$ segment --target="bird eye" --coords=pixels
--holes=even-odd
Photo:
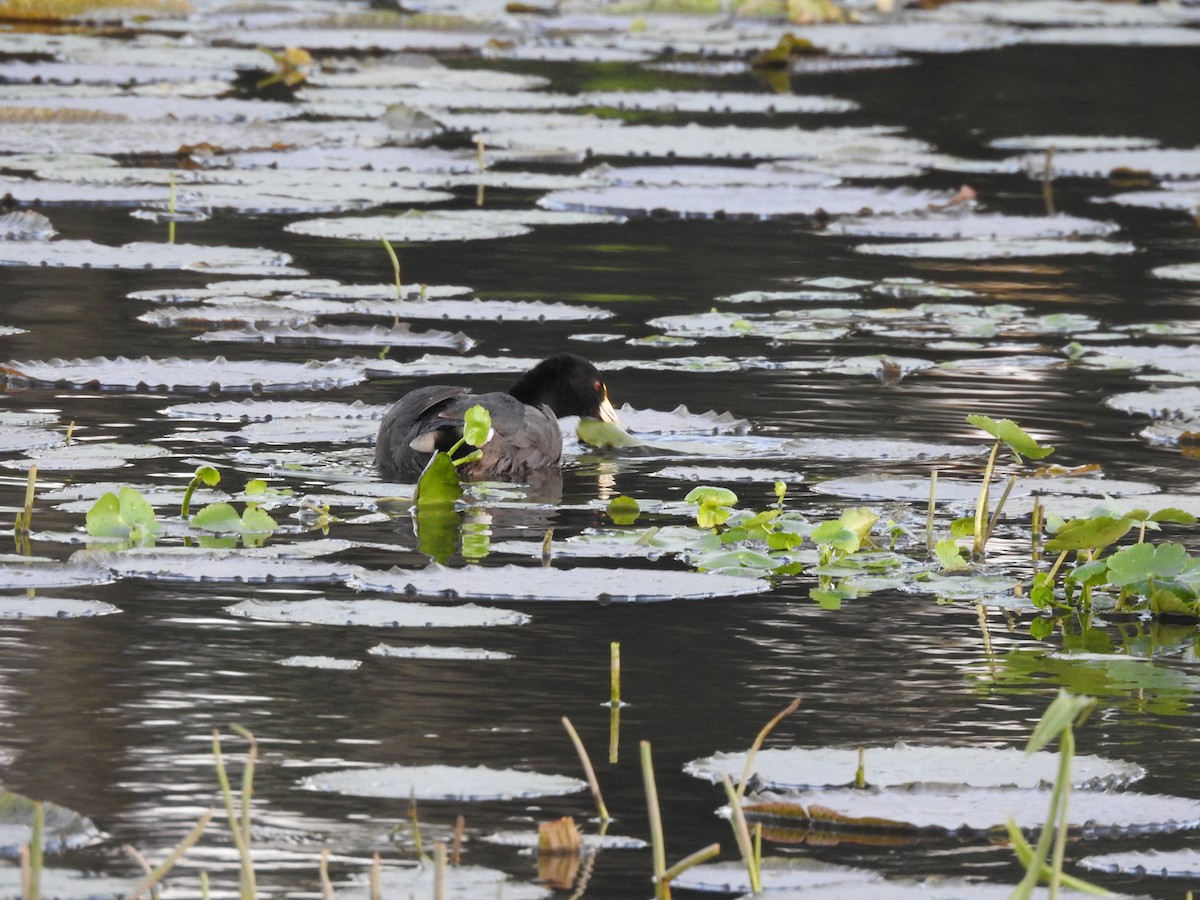
[[[596,380],[593,384],[593,389],[599,393],[603,388],[603,384],[600,380]]]

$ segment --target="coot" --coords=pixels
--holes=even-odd
[[[388,410],[379,429],[374,460],[383,479],[415,483],[434,451],[448,451],[462,436],[464,411],[476,404],[484,405],[491,417],[493,436],[484,446],[482,458],[459,467],[461,478],[475,480],[522,475],[559,465],[562,442],[558,417],[573,415],[597,418],[619,425],[619,419],[608,398],[607,389],[598,369],[587,360],[572,353],[559,353],[544,360],[520,378],[507,392],[475,393],[466,387],[439,385],[420,388],[405,395]],[[474,448],[464,445],[458,455],[471,453]]]

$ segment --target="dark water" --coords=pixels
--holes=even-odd
[[[408,845],[388,851],[383,835],[406,816],[405,802],[341,798],[300,790],[300,776],[337,763],[479,764],[576,775],[579,764],[558,720],[569,715],[592,752],[618,833],[647,837],[637,742],[652,741],[671,860],[716,840],[734,856],[719,790],[679,773],[683,762],[721,750],[744,749],[767,719],[799,694],[803,706],[775,730],[769,746],[886,745],[902,740],[971,746],[1020,745],[1059,686],[1100,693],[1099,710],[1078,734],[1079,751],[1129,759],[1150,771],[1143,789],[1200,798],[1194,763],[1195,678],[1183,662],[1146,663],[1180,675],[1171,687],[1143,688],[1091,682],[1046,658],[1061,641],[1034,642],[1025,622],[992,613],[992,654],[986,653],[974,606],[885,592],[824,612],[807,598],[811,583],[799,578],[759,597],[645,605],[515,604],[533,616],[532,624],[469,634],[272,625],[231,618],[224,607],[246,598],[353,597],[347,588],[176,586],[134,581],[69,593],[116,604],[124,614],[87,620],[6,622],[0,627],[0,749],[13,755],[2,776],[4,787],[85,812],[111,836],[102,846],[69,857],[70,864],[133,873],[119,847],[129,842],[157,859],[215,799],[209,741],[211,728],[245,725],[263,742],[256,815],[269,843],[306,853],[298,869],[267,863],[260,881],[292,896],[314,896],[316,850],[408,857]],[[971,263],[923,263],[856,255],[852,240],[819,234],[808,222],[634,221],[619,227],[541,229],[520,239],[403,247],[407,280],[472,285],[481,295],[602,302],[616,317],[598,324],[474,324],[484,353],[537,357],[567,345],[596,356],[653,357],[659,350],[569,342],[579,330],[642,336],[653,316],[708,309],[721,293],[779,288],[784,278],[915,276],[981,290],[987,302],[1016,302],[1050,312],[1087,312],[1113,324],[1193,317],[1196,290],[1147,276],[1153,265],[1195,259],[1196,228],[1185,216],[1092,206],[1087,198],[1111,189],[1097,181],[1058,184],[1060,210],[1119,221],[1142,249],[1130,257]],[[708,374],[612,372],[612,397],[638,407],[730,410],[767,435],[824,437],[869,435],[956,443],[979,440],[964,415],[1010,416],[1057,447],[1058,463],[1102,462],[1110,478],[1142,478],[1174,491],[1194,486],[1196,462],[1138,440],[1139,421],[1101,406],[1102,398],[1131,384],[1128,376],[1056,368],[973,374],[931,372],[888,385],[866,377],[764,370]],[[1050,133],[1130,134],[1181,147],[1200,143],[1193,49],[1027,48],[921,58],[910,68],[798,79],[794,89],[856,99],[863,108],[838,124],[897,124],[943,151],[984,155],[983,142],[998,135]],[[125,298],[133,290],[206,282],[184,274],[9,269],[3,272],[0,322],[30,329],[4,341],[7,357],[208,355],[212,347],[135,321],[145,305]],[[186,240],[280,248],[315,276],[378,283],[389,276],[377,247],[287,236],[281,218],[224,215],[186,229]],[[86,436],[152,441],[176,429],[158,411],[178,396],[25,389],[5,394],[6,408],[54,410]],[[827,847],[778,849],[895,872],[1020,877],[1007,849],[945,845],[927,850]],[[421,805],[422,820],[444,828],[461,812],[472,837],[565,814],[589,818],[585,795],[528,802]],[[830,345],[706,342],[704,352],[765,355],[781,360],[878,353],[931,355],[903,339],[878,336]],[[608,850],[598,858],[588,896],[637,899],[651,894],[649,852]],[[161,238],[160,229],[111,210],[70,206],[54,213],[62,234],[111,242]],[[968,180],[994,210],[1040,213],[1041,185],[1020,176],[957,176],[940,172],[924,182],[945,189]],[[487,647],[514,656],[499,662],[380,660],[364,654],[379,641]],[[118,476],[135,483],[189,474],[198,455],[229,463],[229,449],[172,444],[176,458],[135,464]],[[538,519],[498,518],[492,538],[537,539],[547,523],[571,534],[604,518],[575,508]],[[621,642],[624,694],[619,763],[606,763],[609,646]],[[692,486],[648,477],[658,463],[621,462],[615,490],[635,497],[676,499]],[[926,464],[793,461],[808,481],[866,472],[924,473]],[[532,878],[532,859],[475,840],[469,859]],[[348,673],[279,667],[275,661],[294,654],[363,658],[362,669]],[[564,472],[564,505],[596,497],[599,469],[590,462]],[[1069,855],[1194,845],[1188,837],[1149,837],[1071,848]],[[417,382],[398,378],[331,393],[330,398],[386,402]],[[334,358],[336,349],[227,347],[219,352],[250,358]],[[405,522],[353,526],[355,539],[403,545]],[[1100,877],[1103,884],[1161,897],[1181,896],[1181,885]],[[81,515],[37,508],[38,528],[81,526]],[[796,487],[792,501],[817,515],[842,505]],[[378,569],[391,565],[389,550],[359,548],[346,558]],[[10,511],[21,505],[24,478],[4,476],[0,500]],[[215,836],[201,862],[215,874],[233,861]],[[771,502],[770,481],[738,488],[747,507]],[[47,474],[43,488],[73,479]],[[586,76],[542,70],[565,81]]]

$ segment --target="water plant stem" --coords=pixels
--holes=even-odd
[[[240,817],[235,811],[232,791],[224,765],[221,749],[219,730],[213,729],[213,752],[217,777],[230,827],[231,835],[241,861],[240,887],[242,900],[257,900],[256,878],[249,843],[250,807],[251,792],[246,786],[252,783],[254,762],[257,752],[257,745],[251,737],[251,749],[248,755],[243,778],[242,813]],[[250,734],[245,728],[234,727],[245,736]]]
[[[34,803],[34,815],[30,843],[21,847],[22,895],[24,900],[40,900],[40,890],[44,853],[44,805],[41,801]]]
[[[740,795],[727,774],[723,774],[722,781],[730,808],[730,821],[738,847],[746,867],[752,893],[759,893],[761,889],[761,868],[756,857],[750,831],[740,801]]]
[[[610,702],[614,707],[620,705],[620,646],[619,642],[612,642],[610,645]]]
[[[996,440],[993,445],[983,475],[974,520],[974,539],[972,556],[976,559],[983,559],[986,542],[985,531],[985,524],[988,518],[990,484],[997,457],[1001,447],[1001,440]]]
[[[586,749],[578,733],[568,717],[564,716],[561,721],[573,743],[582,765],[602,823],[611,820],[602,796],[597,778]]]
[[[719,843],[713,843],[685,857],[666,870],[663,876],[667,883],[691,867],[704,862],[720,854],[720,847]]]
[[[983,540],[985,545],[990,540],[1005,504],[1014,486],[1017,479],[1015,475],[1011,475],[1007,481],[1005,487],[997,504],[995,512],[988,521]]]
[[[933,556],[935,543],[934,534],[934,525],[937,490],[938,471],[935,467],[930,474],[930,487],[926,523],[926,547],[928,556]]]
[[[748,753],[741,777],[737,786],[736,799],[740,802],[744,794],[752,769],[754,758],[768,735],[782,719],[796,711],[801,703],[801,697],[796,697],[788,706],[769,720],[759,732]]]
[[[392,264],[396,295],[398,300],[402,298],[403,291],[401,269],[401,264],[395,251],[387,237],[380,233],[380,238]]]
[[[323,900],[336,900],[332,883],[329,877],[328,866],[328,862],[331,854],[329,848],[323,848],[320,855],[318,867]]]
[[[447,853],[445,844],[437,841],[434,846],[434,900],[447,900]]]
[[[381,877],[381,857],[378,851],[373,854],[371,869],[369,871],[369,886],[370,900],[382,900]]]
[[[137,900],[143,893],[150,892],[171,870],[189,849],[197,843],[207,828],[214,815],[214,811],[210,809],[203,813],[192,829],[156,868],[147,868],[147,876],[133,889],[128,900]],[[202,893],[207,897],[207,876],[202,872]],[[140,856],[133,848],[127,846],[126,850],[136,858]]]
[[[653,871],[655,886],[655,895],[658,900],[669,900],[670,896],[669,882],[665,878],[666,867],[665,860],[665,844],[660,810],[653,768],[651,745],[649,741],[642,740],[640,744],[640,758],[644,788],[646,796],[652,847]]]
[[[1054,216],[1056,211],[1053,188],[1053,168],[1052,164],[1055,148],[1051,146],[1046,148],[1042,176],[1042,192],[1046,216]]]

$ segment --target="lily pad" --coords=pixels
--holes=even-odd
[[[213,359],[188,360],[177,358],[155,359],[148,357],[130,359],[126,357],[12,362],[6,364],[8,380],[54,385],[62,384],[80,387],[97,386],[102,388],[130,390],[161,389],[203,391],[217,389],[234,392],[307,388],[325,390],[357,384],[367,378],[361,368],[346,361],[295,363],[275,361],[231,361],[219,356]]]
[[[441,660],[486,660],[511,659],[512,655],[504,652],[462,647],[437,647],[428,645],[404,647],[394,646],[380,643],[367,650],[372,655],[395,658]]]
[[[374,216],[302,220],[287,225],[285,230],[295,234],[347,240],[377,241],[382,237],[397,243],[475,240],[514,237],[529,233],[534,226],[597,224],[619,222],[615,217],[575,213],[558,213],[516,210],[486,210],[445,210],[422,212],[412,211],[400,216]]]
[[[1023,831],[1042,828],[1051,793],[1049,789],[987,788],[921,784],[905,788],[870,789],[842,788],[818,792],[759,795],[744,804],[748,819],[778,822],[783,818],[810,821],[813,813],[824,827],[849,830],[886,828],[914,835],[918,832],[986,832],[1002,828],[1011,818]],[[1180,797],[1141,794],[1136,792],[1080,791],[1072,793],[1068,811],[1070,829],[1084,838],[1190,831],[1200,828],[1200,801]]]
[[[1013,787],[1036,788],[1054,784],[1059,763],[1058,753],[1044,752],[1027,755],[1020,749],[898,745],[891,747],[866,747],[863,760],[867,785],[891,788],[918,783],[962,784],[977,787]],[[755,756],[752,771],[756,784],[770,790],[805,790],[845,786],[854,782],[859,763],[859,749],[796,748],[760,750]],[[1134,763],[1078,754],[1072,759],[1072,784],[1076,789],[1101,790],[1125,786],[1144,777],[1146,771]],[[720,753],[684,764],[684,772],[717,783],[726,774],[737,783],[745,767],[747,753]]]
[[[443,885],[449,897],[497,897],[506,900],[542,900],[553,896],[552,891],[540,885],[526,884],[514,881],[505,872],[472,865],[453,865],[446,868]],[[416,897],[433,896],[435,881],[435,866],[428,864],[400,867],[391,864],[380,871],[379,894],[388,897]],[[368,898],[378,895],[361,879],[351,885],[337,885],[337,896],[343,898]]]
[[[41,471],[63,471],[109,469],[125,466],[132,461],[159,458],[170,455],[165,448],[152,445],[136,445],[113,442],[82,442],[43,449],[29,454],[24,459],[4,462],[5,467],[25,469],[36,464]]]
[[[340,326],[312,324],[292,327],[285,325],[262,327],[250,325],[241,328],[206,332],[195,339],[206,342],[285,343],[324,344],[347,344],[359,346],[436,347],[466,352],[475,346],[475,341],[461,332],[453,333],[442,331],[416,331],[406,324],[400,323],[388,327]]]
[[[326,656],[290,656],[277,661],[279,665],[291,667],[310,668],[326,670],[351,671],[360,668],[361,660],[344,659]]]
[[[1096,240],[1037,239],[990,240],[979,239],[975,240],[952,240],[905,243],[860,244],[853,247],[856,252],[871,255],[899,256],[916,259],[961,259],[968,260],[1083,255],[1121,255],[1136,252],[1132,243]]]
[[[1131,851],[1084,857],[1077,862],[1082,868],[1114,874],[1130,875],[1138,877],[1181,878],[1195,878],[1200,872],[1200,851],[1188,847],[1174,850],[1157,850]]]
[[[381,767],[359,768],[321,773],[305,778],[302,783],[305,788],[351,796],[395,799],[452,800],[460,802],[558,796],[575,793],[586,788],[586,783],[576,778],[509,769],[496,769],[484,766],[472,767],[457,767],[441,765],[413,766],[394,765]]]
[[[96,550],[79,551],[72,559],[104,568],[117,578],[187,583],[219,582],[224,583],[296,583],[337,584],[347,580],[356,567],[351,564],[289,558],[284,565],[279,558],[229,550],[210,551],[194,548],[168,548],[146,549],[135,548],[119,552]]]
[[[808,858],[767,858],[762,859],[760,870],[762,891],[773,893],[788,890],[799,892],[822,885],[838,885],[849,896],[856,894],[875,896],[876,883],[882,884],[883,880],[879,873],[864,869],[830,863]],[[732,893],[752,890],[746,865],[742,862],[730,861],[704,864],[690,868],[673,879],[671,883],[673,888],[707,892]]]
[[[960,239],[1023,240],[1088,236],[1092,237],[1111,235],[1119,229],[1115,224],[1066,215],[1044,216],[1014,216],[995,213],[966,215],[938,215],[883,218],[849,218],[830,223],[827,229],[830,233],[863,237]]]
[[[0,618],[7,619],[48,618],[63,619],[84,618],[121,613],[120,608],[101,601],[69,598],[58,598],[37,594],[32,596],[25,595],[15,596],[0,596]]]
[[[11,241],[0,241],[0,265],[106,269],[174,269],[233,274],[306,274],[301,270],[290,266],[291,258],[287,253],[244,248],[179,244],[134,243],[116,247],[102,245],[83,240],[35,241]]]
[[[57,853],[86,846],[101,838],[101,833],[89,819],[69,809],[51,802],[43,802],[44,819],[43,846],[47,851]],[[0,852],[7,856],[18,856],[21,848],[31,843],[35,811],[35,802],[27,797],[3,790],[0,794]]]
[[[31,589],[84,586],[107,583],[113,580],[110,572],[99,566],[85,562],[63,562],[45,558],[7,555],[0,558],[0,589]]]
[[[571,569],[519,566],[451,568],[432,564],[421,570],[392,569],[386,572],[360,570],[349,584],[359,590],[381,591],[420,596],[438,596],[458,599],[568,601],[638,602],[737,596],[763,592],[770,589],[769,583],[758,579],[687,571],[577,568]]]
[[[477,627],[501,625],[523,625],[530,621],[530,616],[515,611],[491,609],[470,604],[455,606],[434,606],[420,603],[378,599],[360,599],[348,601],[325,599],[278,601],[256,599],[243,601],[227,608],[232,615],[267,621],[350,626],[427,628],[432,627]]]

